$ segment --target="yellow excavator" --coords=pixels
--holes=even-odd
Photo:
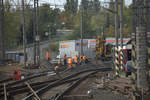
[[[112,56],[112,46],[110,44],[106,44],[106,41],[104,37],[103,36],[99,36],[97,37],[96,48],[96,59],[99,59],[104,61],[105,60],[109,60]]]

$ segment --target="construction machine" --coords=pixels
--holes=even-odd
[[[110,44],[106,44],[106,41],[104,37],[102,36],[98,36],[96,44],[96,59],[99,59],[104,61],[105,60],[110,60],[110,59],[112,56],[112,46]]]

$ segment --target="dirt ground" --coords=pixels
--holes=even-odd
[[[99,84],[96,84],[95,82],[97,78],[93,77],[94,78],[89,78],[87,79],[83,82],[76,88],[70,93],[68,95],[89,95],[89,97],[90,97],[91,94],[92,96],[92,98],[89,98],[88,99],[88,100],[130,100],[130,99],[129,97],[118,92],[113,91],[107,88],[103,87]],[[87,99],[87,98],[82,98],[82,99],[79,98],[78,100],[87,100]],[[90,91],[90,93],[88,94],[88,91]]]
[[[0,80],[7,79],[5,78],[11,77],[12,74],[15,69],[22,69],[22,67],[18,65],[16,66],[10,65],[12,66],[6,65],[8,66],[0,66]]]

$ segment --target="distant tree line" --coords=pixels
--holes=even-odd
[[[54,8],[52,9],[49,4],[44,4],[40,5],[39,10],[39,32],[41,40],[45,40],[47,38],[46,37],[45,33],[50,31],[51,35],[55,36],[56,34],[56,30],[65,28],[74,30],[74,32],[73,33],[63,37],[62,38],[61,40],[76,39],[80,38],[80,34],[81,16],[81,6],[79,6],[79,1],[77,0],[66,0],[66,3],[64,7],[64,10],[60,10],[59,8]],[[84,38],[93,38],[100,34],[102,32],[102,28],[103,26],[105,36],[114,36],[114,14],[106,10],[101,7],[102,5],[100,1],[98,0],[82,0],[84,1],[82,4],[84,9],[83,22],[83,27],[84,35],[83,33]],[[18,6],[15,7],[11,6],[10,2],[6,1],[4,5],[5,5],[5,37],[6,47],[9,48],[16,47],[20,45],[22,45],[23,39],[22,33],[21,14],[21,8]],[[33,33],[33,21],[34,23],[33,12],[34,11],[33,7],[26,4],[25,7],[25,23],[27,38],[27,43],[33,43],[34,38]],[[130,36],[131,30],[131,10],[130,6],[128,7],[124,6],[124,29],[123,27],[124,32],[124,36],[126,37]],[[112,3],[107,7],[110,9],[114,9]]]
[[[96,36],[101,34],[102,31],[104,31],[104,35],[107,37],[114,37],[114,26],[115,28],[114,21],[114,13],[111,12],[103,8],[103,4],[98,0],[82,0],[84,1],[82,5],[83,5],[83,14],[84,12],[83,19],[83,37],[86,38],[96,38]],[[63,13],[62,11],[65,20],[63,21],[66,23],[66,27],[73,29],[74,29],[74,33],[69,35],[65,37],[64,36],[64,40],[71,39],[75,39],[80,38],[81,13],[81,6],[75,6],[78,1],[76,0],[67,0],[66,7],[64,11]],[[132,20],[131,5],[127,7],[124,3],[124,7],[123,10],[124,14],[123,19],[124,17],[123,24],[124,22],[123,29],[124,37],[129,37],[131,32],[131,24]],[[107,9],[114,10],[114,5],[113,0],[110,0],[110,4],[107,4]],[[75,11],[67,8],[68,7],[72,7],[70,8],[77,7]],[[76,2],[76,3],[73,2],[77,1]]]

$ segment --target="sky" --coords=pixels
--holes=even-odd
[[[61,5],[65,4],[66,0],[39,0],[40,2],[45,3],[50,3],[54,4]],[[127,5],[131,4],[132,0],[125,0],[126,5]],[[99,0],[101,1],[105,1],[109,2],[109,0]],[[78,1],[81,2],[81,0]]]

